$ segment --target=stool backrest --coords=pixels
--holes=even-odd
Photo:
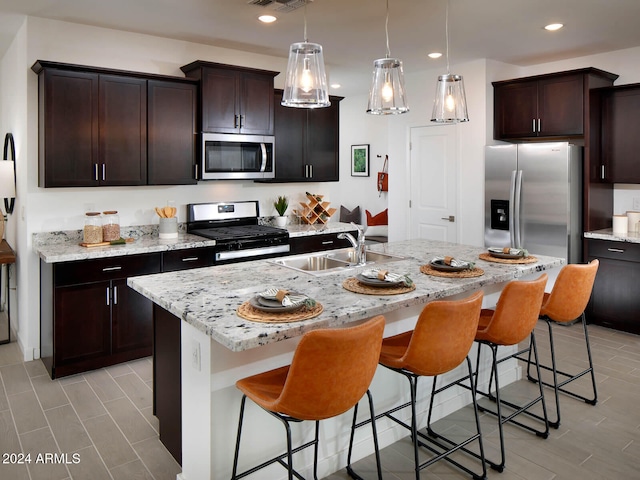
[[[596,259],[586,265],[574,264],[565,265],[561,270],[549,295],[541,309],[540,316],[546,316],[556,321],[563,322],[573,321],[581,316],[587,306],[592,290],[599,264],[599,260]]]
[[[479,291],[466,298],[455,301],[435,301],[426,305],[421,313],[402,361],[404,368],[420,375],[431,376],[440,375],[453,369],[463,362],[473,343],[476,333],[482,305],[483,293]]]
[[[503,289],[490,322],[482,333],[482,338],[499,345],[515,345],[529,336],[537,322],[544,293],[545,286],[548,278],[547,274],[542,274],[539,278],[531,281],[511,281]]]
[[[297,347],[282,391],[277,403],[276,410],[302,420],[320,420],[338,415],[351,409],[362,397],[369,387],[375,373],[380,353],[385,323],[383,316],[377,316],[363,324],[351,328],[320,329],[309,332],[304,335]]]

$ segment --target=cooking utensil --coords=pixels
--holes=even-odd
[[[164,212],[161,208],[157,207],[155,207],[155,210],[159,217],[164,218],[166,218]]]

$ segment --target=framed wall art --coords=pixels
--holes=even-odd
[[[369,177],[370,173],[369,172],[369,144],[363,145],[351,145],[351,176],[358,176]]]

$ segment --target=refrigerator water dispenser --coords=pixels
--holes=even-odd
[[[509,230],[509,200],[496,200],[492,199],[490,202],[490,213],[491,229],[500,230]]]

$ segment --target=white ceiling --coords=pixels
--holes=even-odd
[[[450,59],[452,64],[483,58],[524,66],[640,46],[640,0],[450,0]],[[268,25],[257,22],[257,15],[273,11],[273,7],[254,6],[242,0],[0,0],[0,53],[17,25],[15,14],[23,14],[184,40],[286,58],[291,43],[303,40],[304,7],[285,13],[276,13],[279,21]],[[385,0],[313,0],[306,9],[308,40],[323,45],[326,63],[333,82],[348,82],[347,71],[363,71],[369,76],[373,60],[385,56]],[[389,0],[389,30],[391,55],[403,60],[406,72],[445,67],[444,57],[435,61],[428,58],[426,53],[445,50],[445,0]],[[542,26],[553,22],[565,23],[565,27],[558,32],[546,32]]]

